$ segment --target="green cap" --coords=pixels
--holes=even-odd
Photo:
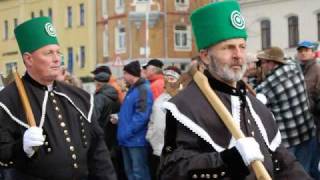
[[[230,39],[239,38],[247,39],[247,33],[245,27],[245,22],[243,17],[240,12],[240,7],[237,1],[233,0],[227,0],[209,4],[193,11],[190,18],[198,50],[204,49],[216,44],[222,41]]]
[[[34,18],[23,23],[16,27],[14,30],[15,35],[21,54],[23,54],[26,52],[30,52],[30,53],[44,46],[52,44],[58,44],[58,41],[56,35],[56,31],[49,17],[37,17],[39,18]]]

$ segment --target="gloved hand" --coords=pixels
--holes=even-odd
[[[30,128],[26,130],[23,136],[23,149],[25,153],[26,153],[29,158],[32,157],[35,152],[34,147],[40,146],[44,144],[44,141],[45,139],[42,133],[43,133],[43,130],[41,128],[37,127],[30,127]]]
[[[263,161],[264,159],[264,157],[260,150],[259,145],[254,138],[250,137],[245,137],[247,138],[241,138],[236,141],[236,145],[235,146],[236,148],[239,152],[244,162],[247,166],[250,165],[251,162],[255,160],[259,160]]]

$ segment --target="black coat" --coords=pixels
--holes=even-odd
[[[166,121],[165,142],[161,157],[160,170],[160,180],[166,180],[202,179],[251,180],[256,179],[253,171],[245,166],[240,155],[236,149],[231,135],[216,112],[212,109],[210,105],[193,80],[184,90],[170,100],[166,107],[168,109]],[[303,180],[311,179],[304,171],[302,167],[288,151],[280,144],[281,140],[280,134],[270,111],[260,102],[252,96],[247,95],[243,87],[240,83],[238,88],[233,88],[216,80],[208,74],[211,88],[213,88],[226,107],[234,116],[235,120],[240,126],[245,136],[251,136],[257,141],[264,156],[264,165],[273,179],[280,180]],[[187,126],[193,123],[182,120],[187,118],[197,125]],[[197,131],[196,127],[200,127],[203,131]]]
[[[47,88],[34,81],[30,76],[26,75],[23,78],[24,85],[31,104],[32,110],[34,114],[37,126],[39,126],[42,112],[42,108],[46,91],[48,94],[48,98],[45,110],[43,129],[45,137],[45,141],[44,145],[40,147],[32,157],[28,158],[23,150],[23,135],[27,127],[25,117],[15,83],[12,83],[0,92],[0,101],[2,105],[0,108],[0,161],[14,168],[15,173],[13,175],[15,180],[61,180],[82,179],[99,180],[116,179],[113,167],[110,160],[108,150],[104,142],[103,133],[96,119],[96,116],[91,107],[90,95],[81,89],[58,82],[54,82],[53,91],[48,92]]]

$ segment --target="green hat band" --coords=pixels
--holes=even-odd
[[[58,41],[56,35],[56,31],[49,17],[37,17],[39,18],[34,18],[23,23],[16,27],[14,31],[16,39],[18,43],[21,54],[23,54],[26,52],[30,52],[30,53],[44,46],[52,44],[58,44]]]
[[[240,12],[240,6],[236,1],[232,0],[227,0],[209,4],[196,10],[192,13],[190,18],[198,50],[204,49],[216,44],[222,41],[235,38],[247,38],[247,33],[245,27],[245,21],[243,17]]]

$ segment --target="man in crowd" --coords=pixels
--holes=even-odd
[[[247,34],[245,28],[245,23],[240,11],[238,1],[219,1],[200,8],[194,11],[191,16],[191,20],[197,46],[200,52],[201,61],[208,67],[203,73],[208,79],[210,88],[216,93],[226,107],[232,114],[234,121],[246,137],[236,140],[228,130],[217,113],[208,102],[205,96],[194,81],[164,105],[167,110],[165,140],[164,147],[162,153],[159,175],[160,179],[171,179],[180,180],[189,178],[223,179],[256,179],[252,169],[247,167],[254,161],[261,160],[273,179],[288,179],[293,180],[310,179],[301,166],[281,143],[281,137],[271,113],[264,105],[251,95],[246,93],[244,85],[241,80],[246,68],[245,55]]]
[[[320,132],[319,128],[320,114],[320,64],[317,63],[315,51],[316,47],[315,43],[308,41],[303,41],[298,44],[297,49],[297,57],[300,63],[302,71],[303,72],[306,86],[306,89],[308,93],[308,98],[310,106],[310,109],[317,127],[317,140],[319,141],[314,140],[314,145],[310,148],[314,149],[313,154],[310,172],[312,176],[316,179],[320,179],[320,174],[318,170],[318,164],[320,157],[319,146]]]
[[[265,76],[261,83],[256,88],[257,93],[263,93],[267,98],[267,105],[273,113],[281,134],[283,145],[291,151],[295,155],[297,159],[303,166],[308,173],[310,172],[310,166],[312,158],[312,153],[305,153],[308,152],[312,152],[315,140],[314,135],[314,126],[315,126],[313,118],[310,112],[307,93],[305,86],[303,74],[299,69],[299,65],[290,60],[284,60],[284,54],[281,48],[277,47],[272,47],[263,51],[257,55],[262,72]]]
[[[26,72],[22,79],[35,119],[36,126],[31,127],[27,122],[25,112],[23,112],[22,102],[19,96],[16,84],[12,83],[2,90],[0,96],[0,160],[5,166],[13,168],[12,179],[17,180],[43,180],[47,179],[66,180],[76,179],[79,180],[112,180],[116,178],[107,147],[106,147],[103,136],[103,132],[99,125],[93,112],[93,100],[88,93],[78,88],[56,81],[55,82],[60,70],[61,57],[60,48],[53,25],[48,17],[39,17],[26,21],[15,28],[15,36],[19,46]]]
[[[147,80],[148,79],[150,81],[150,85],[154,100],[163,92],[164,88],[164,79],[162,70],[163,64],[160,60],[156,59],[152,59],[144,66],[145,70],[145,75]]]
[[[141,78],[141,69],[140,65],[138,61],[134,61],[124,66],[124,79],[129,86],[129,89],[121,106],[119,114],[117,137],[122,152],[126,174],[129,180],[151,180],[150,175],[148,163],[148,143],[145,138],[153,101],[152,97],[152,93],[148,84],[145,79]]]
[[[165,109],[162,108],[162,104],[170,99],[178,93],[181,84],[179,80],[181,76],[181,72],[180,69],[174,66],[170,66],[164,69],[164,73],[165,85],[165,89],[163,93],[155,100],[153,105],[147,132],[146,137],[152,147],[152,153],[150,161],[152,174],[156,176],[156,172],[158,165],[160,161],[160,157],[164,142],[165,118],[166,117],[165,113]]]

